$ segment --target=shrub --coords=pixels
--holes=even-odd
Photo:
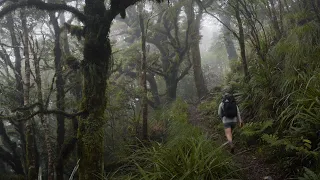
[[[243,117],[246,123],[245,127],[241,130],[240,135],[244,137],[243,140],[249,141],[253,144],[261,146],[261,149],[268,158],[277,161],[283,170],[291,174],[296,173],[303,167],[317,167],[320,163],[319,159],[320,147],[319,135],[320,123],[320,71],[319,58],[320,40],[319,42],[320,33],[319,22],[311,21],[300,26],[295,26],[288,30],[287,34],[278,42],[268,50],[266,61],[256,61],[260,59],[248,59],[249,68],[251,77],[249,81],[239,80],[237,68],[234,63],[234,71],[227,77],[227,84],[232,85],[235,90]]]
[[[319,180],[320,178],[320,174],[316,174],[316,173],[307,168],[304,168],[305,172],[303,176],[304,177],[299,177],[298,180]]]
[[[187,124],[179,122],[171,124],[169,139],[166,144],[161,144],[159,143],[155,144],[151,147],[146,147],[136,152],[131,158],[132,162],[138,167],[137,175],[142,179],[217,179],[240,178],[237,167],[233,164],[229,156],[227,156],[223,148],[216,145],[211,141],[205,138],[205,136],[201,134],[200,130]]]
[[[108,178],[119,179],[149,179],[147,180],[157,179],[217,179],[240,178],[239,169],[232,161],[231,158],[223,148],[218,146],[213,142],[205,137],[205,136],[200,129],[191,125],[187,122],[188,114],[188,105],[180,99],[172,104],[171,108],[164,111],[165,113],[158,112],[159,118],[167,118],[167,135],[165,143],[153,142],[149,145],[142,144],[142,146],[136,147],[132,147],[132,155],[123,159],[123,164],[127,164],[120,168],[117,172],[110,174]]]

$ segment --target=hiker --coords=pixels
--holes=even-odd
[[[234,145],[232,141],[232,131],[235,127],[238,121],[241,128],[243,124],[243,122],[241,118],[239,109],[237,105],[234,97],[232,94],[226,93],[224,96],[222,101],[219,106],[218,113],[218,114],[221,118],[224,125],[225,133],[226,136],[229,144],[231,148],[231,153],[234,153]]]

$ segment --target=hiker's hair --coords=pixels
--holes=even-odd
[[[231,94],[229,93],[224,93],[223,98],[229,97]]]
[[[225,94],[228,94],[226,93],[231,94],[232,94],[232,88],[229,86],[227,86],[223,88],[222,92]]]

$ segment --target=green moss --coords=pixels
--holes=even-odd
[[[104,162],[103,156],[104,148],[103,144],[104,140],[103,133],[103,126],[101,122],[100,118],[95,118],[94,116],[90,116],[85,119],[80,119],[80,127],[78,133],[79,156],[81,157],[80,164],[82,172],[83,177],[82,175],[81,179],[88,180],[95,176],[100,177],[103,175],[101,174],[97,174],[98,172],[103,173],[103,160]]]
[[[78,146],[80,162],[80,168],[81,172],[80,179],[83,180],[88,180],[94,177],[102,177],[104,159],[103,158],[104,148],[103,144],[104,140],[103,128],[106,121],[104,114],[106,105],[106,99],[105,95],[106,87],[106,73],[107,69],[104,67],[106,62],[95,64],[95,61],[99,61],[99,58],[92,58],[84,68],[84,91],[82,99],[81,108],[82,110],[86,110],[88,112],[87,116],[80,118],[79,122],[78,139]],[[90,55],[94,56],[91,51]],[[102,63],[101,67],[98,65]],[[100,74],[104,74],[103,76]]]

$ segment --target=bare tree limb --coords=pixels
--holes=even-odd
[[[153,68],[151,67],[150,67],[147,69],[151,72],[163,77],[166,77],[167,76],[162,70]]]
[[[14,46],[3,43],[0,42],[0,45],[3,46],[11,48],[19,47],[17,48],[24,48],[20,46]]]
[[[18,122],[25,121],[26,121],[34,117],[39,114],[49,115],[50,114],[59,114],[71,119],[72,119],[78,116],[85,115],[86,113],[87,112],[83,111],[75,113],[67,113],[67,112],[56,109],[52,109],[54,110],[39,110],[26,117],[23,118],[19,118],[19,116],[4,116],[0,115],[0,120],[13,120]]]
[[[42,104],[38,102],[33,104],[32,104],[28,106],[20,107],[17,108],[12,110],[12,112],[23,111],[27,111],[32,109],[38,106],[42,106]]]
[[[10,1],[13,2],[18,2],[18,0],[0,0],[0,6],[1,6],[5,3]]]
[[[53,88],[55,80],[56,74],[53,75],[55,76],[53,76],[51,84],[49,93],[45,103],[45,108],[47,109],[49,105],[50,97],[53,91]]]
[[[83,111],[77,113],[73,113],[71,114],[64,111],[58,110],[45,110],[43,111],[37,111],[27,117],[16,120],[19,121],[26,121],[30,119],[39,114],[49,115],[50,114],[59,114],[71,119],[75,117],[80,116],[86,113]]]
[[[161,54],[165,56],[167,53],[165,50],[161,45],[161,40],[160,42],[158,38],[152,38],[148,37],[147,40],[147,42],[152,44],[155,45],[160,52]]]
[[[28,1],[23,1],[16,3],[14,3],[10,5],[3,8],[0,12],[0,18],[4,17],[7,14],[20,8],[27,7],[34,7],[37,9],[49,11],[60,11],[62,10],[67,11],[75,15],[79,20],[79,21],[84,22],[86,21],[86,16],[81,12],[77,9],[71,6],[69,6],[65,4],[47,3],[46,3],[42,1],[26,0]]]
[[[205,12],[214,18],[218,21],[225,27],[238,39],[240,39],[239,35],[231,28],[223,22],[215,15],[207,10],[207,9],[200,0],[196,0],[199,6],[201,6]]]
[[[7,52],[5,48],[1,45],[2,51],[0,51],[0,56],[10,68],[14,71],[15,71],[15,70],[14,66],[10,60],[10,56]]]

